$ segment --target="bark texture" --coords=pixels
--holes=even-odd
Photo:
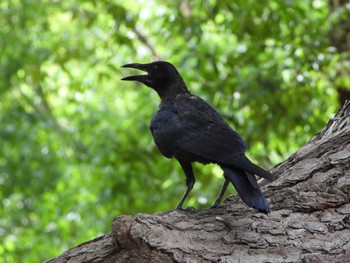
[[[189,211],[168,211],[152,215],[142,214],[135,216],[120,216],[114,220],[111,233],[78,246],[47,262],[53,263],[66,262],[255,262],[350,262],[350,105],[348,101],[332,120],[331,119],[323,131],[313,137],[310,142],[284,162],[274,167],[271,171],[278,179],[271,183],[263,182],[262,190],[270,202],[272,212],[268,215],[260,214],[244,205],[238,197],[231,197],[226,200],[226,207],[193,212]]]

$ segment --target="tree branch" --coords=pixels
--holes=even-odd
[[[160,60],[160,56],[157,53],[155,49],[150,43],[148,40],[138,29],[134,28],[133,31],[136,35],[137,37],[151,52],[154,60]]]
[[[347,102],[332,120],[331,119],[323,131],[316,135],[313,139],[284,162],[274,167],[271,172],[279,178],[271,183],[264,183],[262,190],[270,200],[272,211],[269,215],[260,214],[249,208],[237,197],[229,197],[226,201],[227,207],[194,212],[186,211],[167,211],[153,215],[141,214],[134,216],[119,216],[114,220],[111,233],[67,251],[60,256],[47,262],[53,263],[64,262],[260,262],[349,262],[350,256],[350,102]]]

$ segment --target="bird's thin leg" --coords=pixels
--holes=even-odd
[[[219,206],[221,202],[223,196],[230,182],[230,180],[229,179],[225,177],[225,181],[217,198],[215,202],[212,207],[213,208],[215,208]]]
[[[195,181],[195,178],[193,172],[191,163],[187,162],[179,161],[180,164],[186,176],[186,182],[187,188],[180,201],[176,207],[176,210],[178,210],[182,209],[182,206],[187,196],[192,189],[194,185]]]

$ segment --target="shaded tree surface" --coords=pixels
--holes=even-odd
[[[227,207],[197,211],[167,211],[151,215],[142,213],[135,216],[122,215],[114,220],[111,233],[90,241],[65,252],[61,256],[47,261],[47,263],[80,262],[350,262],[350,102],[348,101],[322,131],[314,136],[309,142],[284,162],[272,168],[271,172],[279,178],[271,183],[263,182],[263,191],[270,201],[272,212],[268,215],[260,214],[244,205],[237,196],[229,197],[225,202]]]
[[[333,25],[337,27],[337,30],[331,30],[330,33],[331,44],[337,49],[339,56],[339,61],[335,69],[335,74],[339,76],[346,74],[349,75],[349,62],[350,40],[350,13],[346,7],[350,2],[346,0],[329,0],[329,4],[330,10],[332,14]],[[350,93],[349,82],[347,78],[339,78],[335,83],[335,87],[337,88],[339,96],[338,95],[339,101],[342,104],[350,98]]]

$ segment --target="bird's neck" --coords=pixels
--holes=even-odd
[[[185,84],[181,84],[183,85],[175,84],[177,85],[167,85],[166,87],[158,88],[160,89],[155,89],[161,99],[161,102],[164,103],[175,98],[178,94],[190,94]]]

